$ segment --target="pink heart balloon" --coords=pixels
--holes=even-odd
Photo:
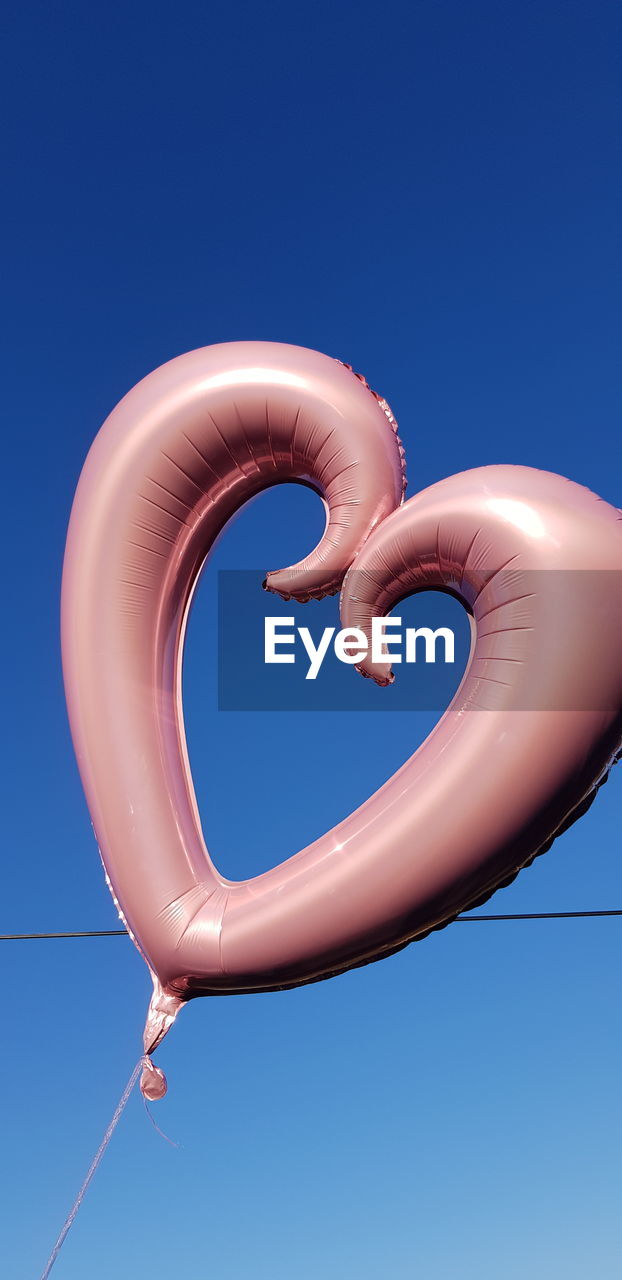
[[[316,352],[271,343],[233,343],[189,353],[155,371],[126,396],[102,428],[84,465],[71,516],[63,578],[62,637],[65,684],[75,750],[108,881],[120,913],[151,970],[155,987],[145,1030],[145,1051],[151,1054],[185,1001],[200,994],[270,990],[316,980],[383,956],[454,918],[511,878],[584,809],[615,757],[622,735],[621,597],[622,525],[620,514],[574,483],[523,467],[491,467],[450,478],[403,505],[403,454],[389,406],[347,367]],[[475,637],[467,673],[450,707],[426,742],[392,779],[344,822],[278,867],[247,881],[232,883],[218,874],[205,847],[189,768],[180,695],[183,640],[193,589],[214,540],[237,509],[261,489],[290,479],[310,485],[324,497],[328,523],[317,549],[300,564],[268,575],[267,589],[303,600],[336,590],[348,572],[342,595],[343,623],[369,631],[372,620],[410,591],[437,586],[460,596],[474,616]],[[362,672],[386,683],[389,666],[364,662]],[[164,1085],[144,1073],[143,1088],[160,1097]]]

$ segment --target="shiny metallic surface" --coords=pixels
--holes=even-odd
[[[144,1045],[150,1053],[166,1032],[183,1002],[196,995],[269,990],[323,978],[391,952],[481,901],[531,860],[584,808],[615,757],[622,733],[622,599],[611,586],[622,567],[622,517],[583,488],[555,476],[519,467],[487,467],[443,481],[403,505],[403,454],[389,408],[348,367],[315,352],[271,343],[233,343],[189,353],[154,372],[125,397],[96,437],[80,479],[69,527],[63,582],[62,637],[66,693],[76,754],[111,893],[155,980]],[[193,590],[209,549],[232,515],[257,491],[286,480],[310,484],[325,500],[328,524],[317,548],[299,565],[268,574],[267,589],[303,600],[337,590],[342,582],[342,624],[369,630],[371,620],[413,590],[438,587],[458,595],[474,615],[474,642],[467,672],[454,701],[426,742],[388,783],[333,830],[277,867],[248,881],[233,883],[218,874],[205,846],[189,767],[181,702],[183,638]],[[389,668],[365,661],[362,673],[386,683]],[[570,571],[580,586],[563,590]],[[145,1080],[155,1097],[162,1083]]]

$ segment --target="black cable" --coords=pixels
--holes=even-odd
[[[605,910],[554,912],[500,914],[467,914],[456,917],[456,922],[498,922],[524,920],[570,919],[622,916],[622,909]],[[0,941],[70,939],[121,936],[129,936],[126,929],[112,930],[75,931],[61,932],[0,934]]]
[[[67,939],[80,938],[102,937],[123,936],[129,936],[127,930],[121,929],[119,930],[108,930],[73,932],[34,933],[12,934],[4,934],[0,935],[0,941],[29,940]]]
[[[503,914],[494,915],[490,914],[462,915],[455,918],[458,922],[477,921],[494,921],[527,920],[560,919],[622,916],[622,909],[607,910],[554,912]]]

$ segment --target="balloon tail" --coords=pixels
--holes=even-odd
[[[143,1067],[140,1086],[143,1097],[151,1101],[160,1100],[167,1092],[167,1082],[163,1071],[151,1061],[151,1055],[172,1026],[184,1002],[177,997],[165,993],[157,977],[152,973],[153,985],[153,992],[148,1010],[143,1039],[144,1048]]]

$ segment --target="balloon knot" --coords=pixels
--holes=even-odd
[[[164,1072],[153,1063],[149,1055],[145,1054],[142,1059],[142,1071],[140,1083],[141,1092],[144,1098],[150,1101],[156,1101],[162,1099],[167,1091],[167,1081]]]

